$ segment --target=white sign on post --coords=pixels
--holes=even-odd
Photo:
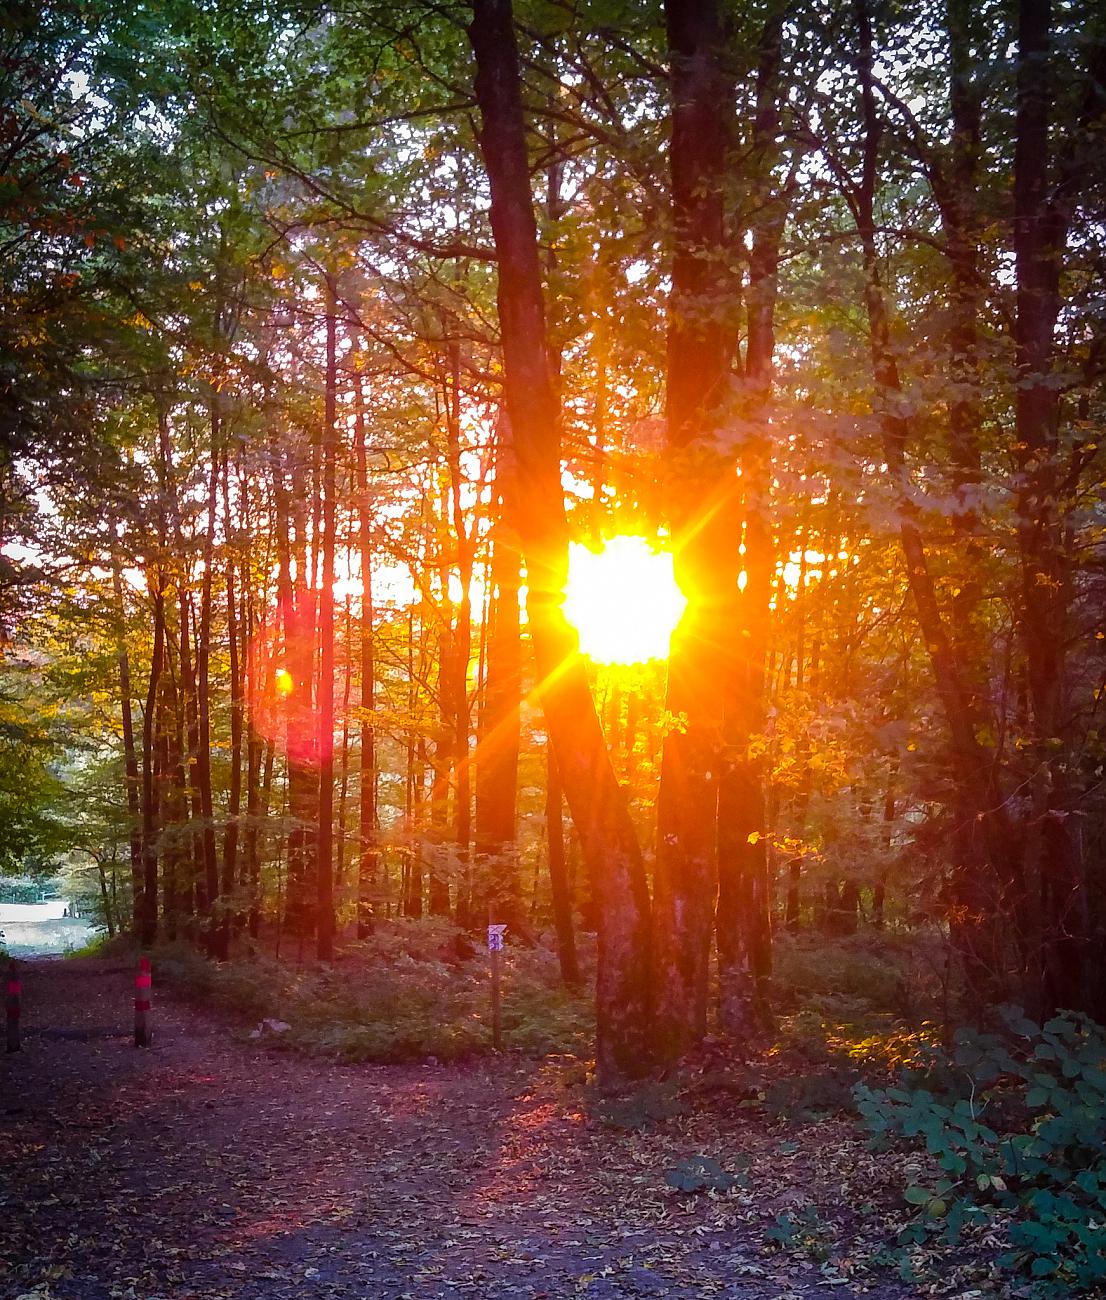
[[[489,925],[487,931],[487,946],[489,952],[497,952],[503,950],[503,937],[507,928],[506,924],[497,924],[493,925]]]

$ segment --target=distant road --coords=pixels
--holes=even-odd
[[[34,904],[0,904],[0,931],[3,935],[3,947],[14,957],[58,954],[80,947],[92,937],[98,928],[89,919],[62,916],[68,905],[63,899]]]

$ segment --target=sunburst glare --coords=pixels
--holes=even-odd
[[[582,652],[597,662],[630,664],[668,657],[670,637],[687,604],[675,581],[671,554],[655,550],[642,537],[622,536],[609,540],[599,552],[574,542],[570,547],[568,579],[564,612],[579,633]]]

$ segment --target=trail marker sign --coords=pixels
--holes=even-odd
[[[494,924],[487,927],[487,946],[489,952],[498,952],[503,950],[503,937],[507,928],[506,924]]]

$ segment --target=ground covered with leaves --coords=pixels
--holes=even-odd
[[[454,1063],[352,1064],[278,1051],[200,1003],[157,996],[153,1048],[137,1051],[130,1038],[131,970],[117,961],[84,959],[26,964],[23,1050],[4,1059],[0,1144],[0,1295],[48,1300],[254,1300],[427,1297],[746,1297],[750,1300],[974,1293],[948,1260],[933,1282],[900,1282],[886,1247],[915,1211],[902,1199],[904,1155],[872,1154],[856,1121],[833,1113],[833,1099],[794,1075],[769,1082],[764,1067],[715,1063],[687,1081],[611,1102],[592,1094],[583,1063],[572,1057],[482,1056]]]

